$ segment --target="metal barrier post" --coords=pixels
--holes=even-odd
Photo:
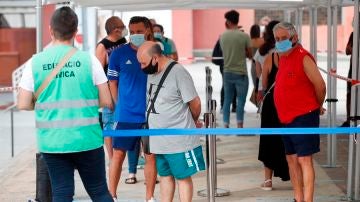
[[[11,129],[11,157],[14,157],[14,119],[13,108],[10,109],[10,113]]]
[[[199,190],[198,195],[203,196],[207,196],[209,202],[215,202],[215,196],[216,192],[215,181],[216,177],[214,171],[215,173],[216,167],[216,158],[214,154],[214,152],[212,148],[214,147],[214,142],[212,139],[213,137],[207,134],[206,139],[206,155],[207,163],[206,161],[207,167],[207,186],[206,193],[205,195],[205,190],[200,191]],[[205,113],[204,116],[205,128],[209,128],[212,124],[214,117],[212,113]]]
[[[210,202],[215,201],[215,197],[227,196],[231,193],[227,190],[217,188],[217,162],[224,163],[225,161],[221,159],[216,158],[216,135],[206,135],[206,152],[207,174],[207,189],[198,191],[199,196],[207,197]],[[216,128],[216,100],[212,100],[212,93],[213,89],[211,85],[211,69],[208,67],[205,68],[206,76],[206,88],[205,86],[206,94],[206,113],[204,113],[204,124],[206,128]]]

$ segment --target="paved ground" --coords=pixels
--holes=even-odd
[[[263,179],[262,165],[257,159],[259,136],[246,136],[242,137],[226,136],[217,141],[218,157],[223,159],[227,162],[218,166],[218,187],[232,191],[229,197],[217,198],[217,201],[242,201],[251,202],[292,201],[292,190],[289,182],[282,182],[275,178],[273,191],[262,191],[259,186]],[[35,156],[36,150],[35,141],[34,116],[33,112],[14,112],[15,126],[15,157],[11,159],[10,112],[0,112],[0,201],[9,202],[22,202],[29,198],[33,198],[35,194]],[[338,147],[338,168],[325,168],[321,165],[327,164],[326,153],[326,137],[322,137],[321,147],[322,151],[315,156],[316,180],[316,201],[325,202],[337,202],[342,200],[346,192],[346,180],[348,136],[339,136]],[[209,65],[213,70],[214,98],[219,101],[219,94],[221,83],[221,78],[217,68],[208,63],[198,63],[186,66],[194,78],[195,84],[205,106],[204,98],[205,90],[205,79],[204,66]],[[127,165],[124,165],[121,183],[118,190],[119,201],[142,201],[144,194],[143,175],[140,169],[138,176],[139,182],[133,186],[122,183],[127,174]],[[345,82],[339,81],[337,90],[339,101],[337,105],[338,114],[337,119],[337,125],[344,121],[345,107]],[[245,107],[245,127],[259,127],[259,116],[255,113],[256,108],[248,102]],[[206,188],[206,172],[194,176],[195,192]],[[89,201],[77,175],[76,182],[76,201]],[[340,61],[339,74],[343,75],[347,74],[348,63],[344,60]],[[12,98],[10,94],[0,94],[0,106],[10,102]],[[194,201],[206,201],[206,199],[195,194]],[[327,126],[326,115],[321,122],[322,126]],[[219,112],[217,116],[220,126],[222,118]],[[155,196],[159,197],[159,191],[157,186]],[[324,67],[324,62],[319,61],[319,66]],[[234,122],[234,114],[232,114],[231,122]],[[248,92],[252,90],[251,84]]]

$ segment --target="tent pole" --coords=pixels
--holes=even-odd
[[[36,3],[36,51],[37,53],[41,52],[43,47],[42,40],[42,28],[43,30],[42,21],[42,15],[43,17],[42,8],[42,0],[37,0]]]
[[[302,39],[302,33],[303,17],[303,8],[298,8],[297,11],[297,31],[299,38],[299,43],[301,43]]]
[[[327,68],[328,72],[330,72],[332,64],[332,13],[332,7],[331,9],[332,0],[328,0],[327,11]],[[331,164],[332,145],[332,140],[331,135],[327,134],[327,163],[326,167],[331,167],[332,162]],[[327,119],[328,127],[331,127],[332,123],[331,122],[332,106],[332,102],[327,101],[327,108],[328,110],[327,115]],[[332,81],[331,77],[328,73],[327,76],[327,87],[328,85],[327,92],[327,100],[332,97],[332,90],[331,92]]]
[[[352,78],[357,79],[359,79],[360,75],[359,74],[359,38],[359,0],[355,0],[354,3],[354,28],[353,32],[352,63]],[[351,91],[351,111],[350,116],[355,118],[351,120],[351,126],[358,126],[359,121],[358,121],[360,101],[358,98],[359,94],[359,86],[352,86]],[[359,189],[360,187],[360,151],[360,146],[359,144],[355,144],[356,150],[355,162],[355,166],[354,189],[354,199],[359,201],[360,197]],[[356,139],[358,134],[354,134]]]
[[[333,27],[332,25],[333,30],[332,39],[333,39],[332,46],[332,67],[336,72],[337,66],[337,20],[338,14],[337,16],[338,10],[338,6],[336,5],[332,7],[333,9],[333,16],[332,14],[333,20]],[[334,127],[336,124],[336,106],[337,100],[336,96],[337,92],[337,80],[335,77],[331,77],[331,107],[330,121],[331,125],[329,126]],[[335,135],[331,135],[331,144],[332,144],[330,167],[336,167],[337,149],[337,136]]]
[[[87,7],[82,7],[81,9],[82,25],[82,35],[83,39],[82,44],[82,48],[84,51],[88,51],[89,49],[89,40],[88,33],[89,35],[88,28],[88,23],[87,25],[88,19],[88,12]]]

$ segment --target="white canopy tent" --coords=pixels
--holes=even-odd
[[[322,6],[327,7],[329,0],[120,0],[122,1],[114,0],[91,1],[85,0],[72,0],[77,5],[88,7],[98,7],[102,9],[106,9],[126,11],[152,10],[173,9],[198,9],[221,8],[248,8],[255,9],[253,8],[262,9],[260,8],[269,9],[291,9],[303,7],[318,6],[316,7]],[[333,0],[332,3],[334,5],[341,5],[341,6],[354,4],[351,0]],[[46,3],[55,3],[64,2],[63,0],[47,0]]]
[[[359,24],[358,7],[359,9],[359,0],[263,0],[120,0],[103,0],[99,1],[79,0],[72,0],[71,3],[76,6],[87,7],[96,7],[100,9],[104,9],[122,11],[130,11],[174,9],[199,9],[222,8],[235,8],[266,9],[281,10],[295,12],[297,28],[302,27],[302,9],[309,9],[311,26],[310,30],[311,44],[310,50],[316,58],[316,43],[317,39],[316,32],[316,19],[318,7],[326,7],[328,10],[327,14],[328,20],[328,49],[327,53],[328,71],[332,68],[336,69],[337,63],[337,49],[336,45],[337,37],[337,9],[346,6],[354,6],[354,16],[355,14],[354,24]],[[349,156],[347,194],[347,199],[360,200],[360,144],[354,144],[354,135],[349,136]],[[328,74],[327,81],[328,91],[327,93],[328,127],[335,127],[336,109],[336,79]],[[37,0],[37,11],[38,15],[37,24],[37,50],[40,51],[42,46],[41,41],[41,31],[42,23],[41,6],[44,4],[61,3],[65,0]],[[332,135],[328,135],[328,167],[336,167],[336,136]],[[354,86],[352,89],[351,112],[352,117],[358,118],[360,111],[359,89]],[[358,26],[354,26],[353,49],[353,55],[359,55],[359,33]],[[360,75],[359,70],[359,57],[353,57],[353,70],[352,74],[355,79],[359,80]],[[358,125],[359,121],[354,119],[351,125]],[[354,148],[356,148],[356,154],[353,155]]]

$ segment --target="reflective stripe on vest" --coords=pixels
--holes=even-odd
[[[96,124],[100,123],[99,122],[98,117],[93,117],[91,118],[75,119],[67,120],[49,121],[36,121],[36,127],[39,129],[60,128],[68,128],[73,127],[86,126]]]
[[[55,109],[74,108],[78,108],[87,107],[98,106],[99,102],[98,103],[98,99],[92,99],[90,100],[74,100],[60,101],[54,102],[40,103],[36,103],[35,108],[35,110],[48,110]]]

